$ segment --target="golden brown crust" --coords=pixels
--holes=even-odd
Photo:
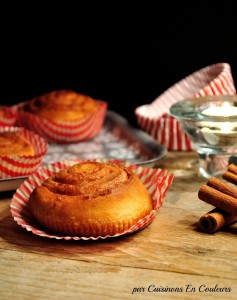
[[[3,131],[5,132],[0,132],[0,155],[3,156],[15,155],[18,156],[27,156],[34,155],[34,149],[30,142],[17,132],[13,132]]]
[[[45,181],[42,185],[34,189],[30,197],[30,208],[35,219],[46,228],[55,232],[65,235],[91,237],[111,235],[122,232],[132,226],[140,219],[150,213],[152,209],[152,200],[148,192],[138,177],[130,170],[124,167],[107,163],[91,162],[82,162],[59,172]]]
[[[99,102],[86,95],[80,94],[70,90],[58,90],[42,95],[31,100],[27,102],[22,108],[24,111],[29,112],[41,118],[57,121],[70,121],[82,119],[89,116],[98,110],[98,103]]]

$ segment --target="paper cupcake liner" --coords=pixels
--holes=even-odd
[[[169,115],[169,108],[175,103],[186,98],[199,97],[211,95],[225,95],[227,94],[232,95],[236,93],[231,71],[230,65],[226,63],[219,63],[204,68],[188,76],[177,83],[163,93],[150,104],[141,106],[136,108],[135,113],[139,126],[153,137],[160,144],[165,145],[168,150],[193,150],[193,147],[189,138],[180,125],[180,124],[173,116]]]
[[[35,222],[31,214],[29,207],[29,197],[35,187],[40,185],[49,177],[59,171],[82,161],[83,160],[66,160],[42,167],[28,178],[17,190],[12,199],[10,207],[11,207],[11,213],[17,224],[36,235],[49,238],[72,240],[95,240],[116,237],[135,232],[144,228],[150,224],[154,219],[157,212],[162,205],[167,192],[172,182],[174,175],[167,175],[167,170],[146,168],[125,162],[115,160],[109,161],[115,163],[122,163],[127,167],[132,169],[137,174],[148,190],[153,200],[153,210],[145,217],[137,221],[137,223],[126,230],[120,233],[111,236],[111,235],[92,237],[68,236],[63,236],[54,234],[41,229]],[[109,160],[95,160],[102,162],[106,162]]]
[[[28,129],[17,127],[0,127],[0,132],[7,131],[14,132],[18,132],[26,139],[31,143],[34,149],[35,155],[31,156],[16,156],[12,155],[6,156],[0,156],[0,178],[8,178],[29,175],[36,171],[40,165],[44,156],[47,152],[48,144],[43,138],[33,132],[26,130]]]
[[[0,106],[0,111],[3,107],[4,110],[6,110],[6,114],[2,117],[0,117],[0,127],[13,126],[14,126],[16,121],[17,115],[17,111],[13,106],[11,107],[4,106]]]
[[[19,104],[18,107],[17,125],[24,127],[35,132],[44,138],[48,141],[59,143],[72,143],[84,141],[93,137],[97,135],[101,129],[103,124],[107,108],[107,103],[99,100],[99,109],[94,113],[88,117],[83,119],[67,122],[57,122],[50,120],[40,118],[28,112],[18,109],[25,104],[23,103]]]

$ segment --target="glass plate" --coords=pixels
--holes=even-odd
[[[78,159],[82,160],[91,159],[112,159],[125,160],[137,165],[148,167],[153,167],[157,161],[163,158],[166,154],[166,149],[164,146],[160,145],[150,136],[141,130],[131,127],[126,119],[120,115],[112,111],[108,111],[106,116],[104,125],[100,133],[92,139],[83,142],[77,143],[63,144],[49,143],[48,150],[43,160],[42,166],[54,163],[58,161]],[[14,190],[29,176],[24,177],[17,177],[5,179],[0,179],[0,192]]]

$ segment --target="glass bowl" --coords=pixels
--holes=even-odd
[[[185,99],[176,103],[170,107],[170,114],[179,121],[182,127],[189,137],[199,156],[199,174],[205,178],[209,178],[224,173],[228,165],[230,156],[237,155],[237,95],[222,95],[220,96],[210,96],[197,98]]]

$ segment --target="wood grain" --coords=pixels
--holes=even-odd
[[[174,164],[174,158],[179,159],[178,153],[171,153],[159,163],[158,167],[166,167],[172,173],[172,166],[176,175],[172,185],[167,194],[164,204],[151,224],[143,230],[134,234],[118,238],[98,241],[66,241],[43,238],[36,236],[17,225],[10,215],[9,207],[11,195],[7,194],[1,195],[0,206],[0,299],[136,299],[237,299],[237,259],[236,255],[237,243],[237,226],[233,225],[224,230],[211,235],[201,232],[197,226],[200,216],[211,209],[210,205],[199,200],[197,194],[199,187],[207,181],[200,178],[191,170],[188,160],[192,161],[196,156],[192,153],[181,154],[180,158],[183,163],[183,173],[180,165]],[[205,288],[212,289],[216,286],[218,288],[230,288],[231,292],[203,292]],[[183,292],[162,292],[153,290],[160,287],[167,288],[180,288]]]

